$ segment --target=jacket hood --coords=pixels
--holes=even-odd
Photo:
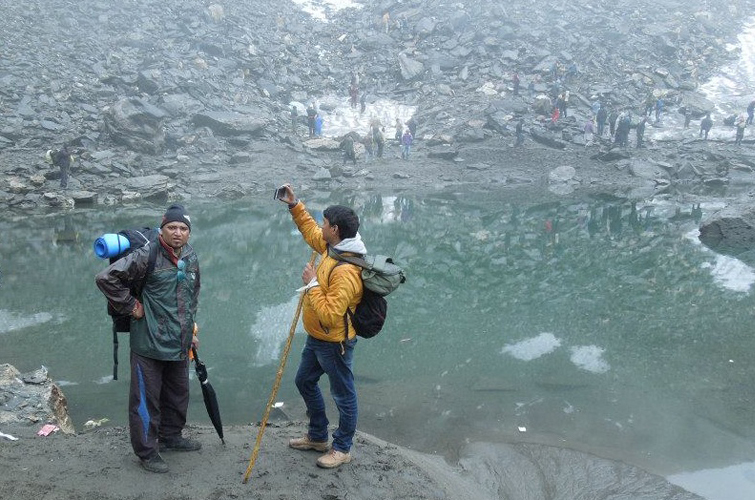
[[[355,237],[343,239],[338,244],[333,247],[336,251],[343,252],[355,253],[361,255],[366,255],[367,251],[365,246],[361,238],[361,235],[357,232]]]

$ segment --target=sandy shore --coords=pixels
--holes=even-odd
[[[354,449],[354,461],[336,470],[324,470],[316,467],[317,452],[300,452],[287,447],[288,439],[302,434],[306,430],[302,423],[286,423],[267,426],[259,454],[247,484],[242,481],[250,459],[259,427],[234,426],[225,429],[226,445],[222,444],[211,427],[191,426],[185,432],[203,443],[203,449],[195,453],[163,453],[172,470],[167,474],[154,474],[143,471],[131,450],[126,429],[118,427],[97,429],[76,435],[53,434],[47,437],[35,436],[32,426],[13,429],[18,441],[0,440],[0,461],[4,465],[0,483],[0,498],[19,500],[31,499],[60,500],[82,499],[97,500],[160,498],[183,499],[220,499],[233,498],[282,499],[349,498],[480,499],[491,498],[441,458],[417,453],[387,443],[369,435],[358,433]]]
[[[261,448],[248,482],[242,483],[260,427],[254,426],[232,426],[225,429],[225,446],[210,426],[188,426],[185,433],[203,443],[202,451],[190,453],[163,453],[172,470],[166,474],[155,474],[144,471],[131,451],[127,430],[121,427],[103,427],[75,435],[53,434],[47,437],[35,436],[36,427],[3,428],[3,432],[11,431],[16,440],[0,439],[0,499],[40,500],[213,499],[253,498],[262,500],[315,499],[422,499],[475,500],[510,499],[527,500],[593,498],[597,499],[668,500],[695,500],[701,498],[636,467],[568,449],[529,443],[492,444],[472,442],[461,451],[458,463],[449,465],[442,457],[420,453],[388,443],[370,435],[358,432],[352,452],[353,461],[335,470],[320,470],[315,464],[318,453],[288,449],[287,440],[305,433],[303,422],[274,422],[266,428]]]

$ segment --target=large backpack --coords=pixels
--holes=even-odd
[[[362,269],[361,276],[363,283],[363,297],[353,312],[348,308],[344,316],[345,336],[348,337],[348,317],[351,321],[357,335],[364,338],[372,338],[380,332],[387,316],[387,302],[385,297],[393,291],[406,280],[403,269],[393,263],[392,258],[381,255],[367,255],[362,258],[343,255],[329,247],[328,252],[331,257],[339,261],[337,266],[345,262],[358,266]]]
[[[111,264],[150,243],[154,243],[150,247],[147,270],[144,279],[131,285],[131,293],[141,301],[142,291],[148,277],[154,270],[158,249],[157,243],[159,232],[157,228],[144,227],[136,229],[127,229],[120,231],[115,235],[122,235],[128,241],[128,245],[119,246],[115,248],[109,248],[109,252],[105,255],[101,255],[101,251],[97,251],[97,242],[95,242],[96,254],[105,258],[109,258],[109,263]],[[130,314],[118,314],[108,302],[107,313],[111,316],[112,322],[113,344],[113,379],[118,381],[118,332],[130,332]],[[120,240],[116,236],[116,241]]]

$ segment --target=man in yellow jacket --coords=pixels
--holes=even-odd
[[[327,452],[316,461],[321,468],[334,468],[351,461],[350,451],[356,429],[358,411],[352,364],[354,348],[357,342],[356,333],[346,312],[347,308],[353,312],[362,297],[363,287],[360,267],[329,257],[329,250],[351,256],[362,256],[366,254],[366,248],[358,232],[359,218],[351,208],[337,205],[328,207],[323,213],[323,226],[319,226],[311,216],[302,202],[298,201],[290,185],[285,185],[285,194],[278,198],[288,204],[293,219],[307,244],[321,255],[319,264],[315,267],[308,263],[301,274],[305,288],[305,295],[303,303],[303,324],[308,335],[295,380],[298,389],[304,400],[309,418],[308,432],[305,437],[289,440],[289,446],[295,449]],[[332,395],[339,413],[338,427],[333,433],[332,449],[328,443],[328,423],[323,396],[317,382],[324,373],[328,376]]]

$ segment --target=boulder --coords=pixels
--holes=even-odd
[[[29,425],[56,424],[65,434],[75,434],[75,428],[67,410],[67,400],[62,390],[50,379],[46,368],[42,367],[32,372],[22,374],[13,366],[9,364],[0,364],[0,420],[0,424],[16,423]]]
[[[713,250],[719,252],[740,257],[751,254],[755,245],[755,210],[745,207],[729,207],[711,215],[701,224],[699,238],[701,242]],[[752,258],[747,259],[752,262]]]
[[[145,200],[149,200],[162,203],[166,202],[169,196],[169,179],[166,175],[155,174],[126,179],[123,181],[124,187],[124,197],[127,192],[136,192],[140,194],[139,198]]]
[[[563,149],[566,147],[566,143],[560,140],[553,137],[546,132],[540,132],[533,129],[530,133],[534,141],[552,148],[559,149]]]
[[[423,63],[409,58],[405,53],[399,53],[398,60],[402,78],[407,81],[416,79],[423,74],[425,69]]]
[[[235,112],[202,112],[194,115],[192,122],[199,127],[207,127],[213,131],[216,135],[223,136],[250,135],[258,135],[263,132],[268,123],[268,119],[261,115],[244,114]]]
[[[121,99],[104,111],[104,124],[105,130],[114,142],[136,151],[151,154],[159,154],[164,148],[165,136],[163,128],[163,123],[166,113],[142,99],[135,98]]]

